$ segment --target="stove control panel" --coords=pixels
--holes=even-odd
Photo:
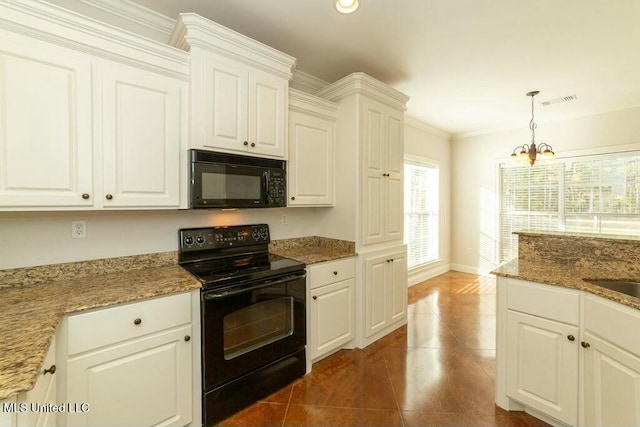
[[[187,252],[225,248],[246,246],[258,244],[266,244],[270,242],[269,228],[267,224],[259,224],[255,225],[225,226],[202,228],[179,229],[179,239],[180,252]]]

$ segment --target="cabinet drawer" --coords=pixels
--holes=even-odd
[[[593,295],[587,295],[585,298],[585,329],[626,350],[640,356],[640,311]]]
[[[191,322],[191,302],[189,292],[175,295],[137,302],[70,316],[68,322],[67,342],[69,355],[86,351],[103,346],[137,337]]]
[[[504,281],[507,285],[507,307],[512,310],[518,311],[553,320],[576,325],[579,323],[579,292],[574,290],[554,286],[511,279]]]
[[[332,283],[355,277],[355,261],[352,257],[344,260],[333,261],[311,265],[309,269],[310,287],[312,289]]]

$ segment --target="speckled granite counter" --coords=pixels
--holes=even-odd
[[[517,233],[519,238],[518,247],[518,258],[496,269],[492,273],[498,276],[507,277],[576,289],[588,292],[640,310],[640,299],[613,291],[584,281],[583,279],[596,279],[640,281],[640,239],[616,236],[608,236],[581,234],[546,233]]]
[[[344,258],[356,256],[355,247],[354,242],[315,236],[277,240],[272,241],[269,245],[269,251],[274,254],[285,257],[297,260],[306,264],[312,264]]]
[[[88,309],[97,308],[169,294],[199,289],[201,285],[197,280],[176,263],[177,254],[169,253],[114,258],[110,259],[0,271],[0,382],[0,400],[33,388],[37,375],[56,332],[56,328],[64,315]]]

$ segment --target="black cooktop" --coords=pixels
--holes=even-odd
[[[183,229],[179,230],[180,247],[179,254],[179,263],[202,283],[204,289],[239,285],[252,281],[263,280],[275,280],[279,277],[303,272],[305,267],[304,263],[268,253],[268,244],[270,240],[268,225],[264,224],[252,225],[215,227]]]

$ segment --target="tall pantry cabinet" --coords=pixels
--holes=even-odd
[[[338,113],[336,155],[336,203],[329,216],[330,228],[335,237],[355,241],[358,254],[356,305],[357,326],[356,346],[363,347],[405,324],[407,301],[406,247],[403,243],[403,161],[404,153],[403,130],[405,105],[409,97],[363,73],[354,73],[322,89],[317,95],[338,104]]]

